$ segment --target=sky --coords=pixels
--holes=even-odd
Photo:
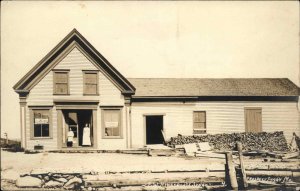
[[[12,90],[13,85],[37,63],[75,27],[114,67],[126,77],[135,77],[220,78],[288,78],[300,86],[299,70],[299,3],[295,1],[202,1],[143,1],[127,1],[123,2],[115,1],[91,1],[87,2],[75,1],[51,1],[47,2],[37,1],[1,1],[1,138],[6,131],[9,138],[20,138],[19,98],[17,94]]]

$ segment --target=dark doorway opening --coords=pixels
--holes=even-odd
[[[88,126],[90,129],[88,137],[89,140],[90,138],[91,145],[89,146],[93,146],[93,125],[92,110],[63,110],[63,114],[65,123],[65,128],[62,130],[65,131],[65,137],[63,137],[65,140],[65,144],[68,140],[68,132],[71,130],[74,134],[72,147],[84,146],[83,145],[83,141],[84,137],[83,136],[84,132],[83,132],[85,127]]]
[[[155,116],[146,116],[146,144],[163,144],[164,140],[162,132],[163,128],[163,116],[159,115]]]

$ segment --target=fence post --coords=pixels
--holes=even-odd
[[[230,183],[230,185],[233,190],[237,190],[238,189],[238,185],[236,175],[235,167],[233,163],[233,159],[232,154],[231,152],[227,152],[226,155],[226,163],[228,171]]]
[[[246,188],[248,187],[247,179],[244,165],[242,150],[242,146],[241,142],[237,142],[237,147],[239,155],[240,165],[242,175],[243,183],[243,187]]]

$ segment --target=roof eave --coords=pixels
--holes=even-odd
[[[140,102],[138,101],[144,102],[148,101],[152,102],[169,101],[260,101],[258,102],[265,101],[272,101],[293,102],[297,102],[299,99],[298,95],[294,95],[274,96],[215,96],[211,95],[213,96],[132,96],[132,100],[135,101]]]

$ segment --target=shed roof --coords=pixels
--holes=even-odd
[[[299,88],[292,82],[286,78],[210,78],[212,79],[204,78],[127,78],[133,85],[136,89],[134,97],[147,97],[170,96],[240,96],[299,96]]]

